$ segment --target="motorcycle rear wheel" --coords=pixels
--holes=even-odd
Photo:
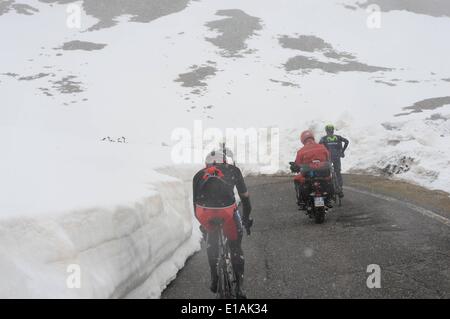
[[[321,208],[315,208],[314,217],[315,223],[318,224],[322,224],[324,222],[325,218],[325,208],[323,207],[319,207]]]

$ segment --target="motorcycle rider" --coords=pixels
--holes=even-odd
[[[341,136],[334,134],[334,127],[331,123],[325,126],[326,135],[321,138],[319,143],[324,145],[329,150],[336,175],[337,181],[340,188],[338,195],[342,198],[344,195],[342,189],[343,185],[343,181],[341,173],[341,158],[345,158],[345,151],[349,145],[349,141],[345,138]],[[344,146],[341,145],[344,143]]]
[[[246,296],[243,288],[244,272],[244,255],[241,245],[243,234],[243,226],[249,231],[253,221],[250,219],[251,205],[249,194],[242,174],[240,169],[234,165],[230,164],[231,160],[223,151],[212,151],[206,158],[205,162],[206,167],[200,170],[193,178],[193,199],[196,218],[200,221],[202,232],[206,235],[208,259],[211,273],[211,284],[210,289],[213,293],[217,293],[218,283],[217,267],[218,251],[218,233],[215,227],[208,222],[215,217],[223,218],[224,222],[223,229],[224,233],[228,240],[231,253],[232,264],[236,275],[238,288],[237,297],[244,299]],[[234,193],[235,186],[241,200],[243,209],[242,213],[238,210]]]
[[[324,145],[316,143],[314,135],[309,129],[301,133],[300,140],[304,146],[297,152],[297,155],[293,165],[291,165],[291,170],[295,172],[300,172],[300,168],[304,165],[317,169],[330,164],[330,154]],[[294,177],[294,182],[297,194],[298,204],[301,209],[305,209],[307,197],[307,191],[305,185],[305,178],[303,174],[299,174]],[[325,203],[327,207],[331,208],[332,206],[330,201],[331,191],[330,183],[326,183],[325,187],[329,195],[327,197]]]

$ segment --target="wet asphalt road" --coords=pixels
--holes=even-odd
[[[243,246],[246,258],[246,290],[249,298],[450,298],[450,227],[417,212],[400,203],[394,203],[370,196],[347,190],[342,207],[334,208],[327,216],[324,224],[318,226],[302,212],[297,211],[290,178],[278,177],[247,178],[252,197],[254,225],[252,235],[244,238]],[[202,251],[191,257],[175,279],[163,293],[162,298],[215,298],[209,291],[209,274],[204,243]],[[381,269],[381,288],[369,289],[365,283],[370,274],[366,272],[369,264],[378,264]]]

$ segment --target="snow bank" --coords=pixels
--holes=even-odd
[[[193,220],[189,196],[183,181],[162,175],[159,182],[154,183],[154,191],[132,203],[109,208],[100,207],[47,216],[10,218],[0,221],[0,271],[2,275],[2,285],[0,291],[0,298],[115,298],[128,296],[157,297],[182,266],[187,257],[199,248],[199,238],[197,232],[193,230]],[[70,265],[78,265],[81,272],[81,287],[71,289],[66,285],[72,273],[68,273]],[[140,294],[134,293],[137,288]]]
[[[347,166],[346,171],[350,173],[363,173],[383,176],[408,181],[430,189],[442,190],[450,193],[450,150],[448,146],[450,142],[450,116],[437,119],[418,119],[386,123],[378,127],[353,129],[348,127],[342,130],[343,134],[347,134],[353,141],[353,147],[348,151]]]
[[[198,228],[192,212],[190,176],[196,167],[183,167],[185,175],[168,168],[164,171],[161,167],[170,162],[170,148],[150,142],[128,138],[120,142],[100,139],[93,141],[66,135],[55,135],[50,132],[37,132],[34,126],[18,127],[12,133],[3,127],[0,131],[11,134],[3,145],[4,155],[0,160],[1,190],[3,195],[0,199],[0,271],[1,275],[0,298],[119,298],[124,297],[157,298],[169,282],[173,279],[188,257],[200,248]],[[74,272],[79,267],[81,280],[79,288],[68,285]]]

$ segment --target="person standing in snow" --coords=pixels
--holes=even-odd
[[[345,138],[341,136],[334,134],[334,127],[331,123],[325,126],[326,136],[321,137],[320,143],[326,146],[329,151],[331,155],[331,160],[333,164],[337,179],[338,184],[340,187],[339,196],[344,197],[342,189],[343,185],[343,181],[341,173],[341,158],[345,158],[345,151],[349,145],[349,141]]]
[[[229,244],[233,267],[236,275],[238,288],[238,298],[247,298],[243,289],[244,269],[244,256],[241,244],[243,236],[243,227],[249,232],[252,222],[250,218],[251,206],[249,194],[242,174],[239,168],[234,165],[228,164],[227,155],[220,151],[212,151],[207,157],[205,161],[206,167],[198,172],[193,179],[193,198],[195,214],[201,225],[201,229],[206,238],[207,244],[207,252],[211,275],[211,284],[210,289],[213,293],[217,293],[218,285],[217,265],[218,253],[218,233],[214,226],[210,224],[210,220],[218,217],[224,220],[223,230]],[[243,209],[242,214],[238,209],[234,192],[235,186],[241,200]]]

